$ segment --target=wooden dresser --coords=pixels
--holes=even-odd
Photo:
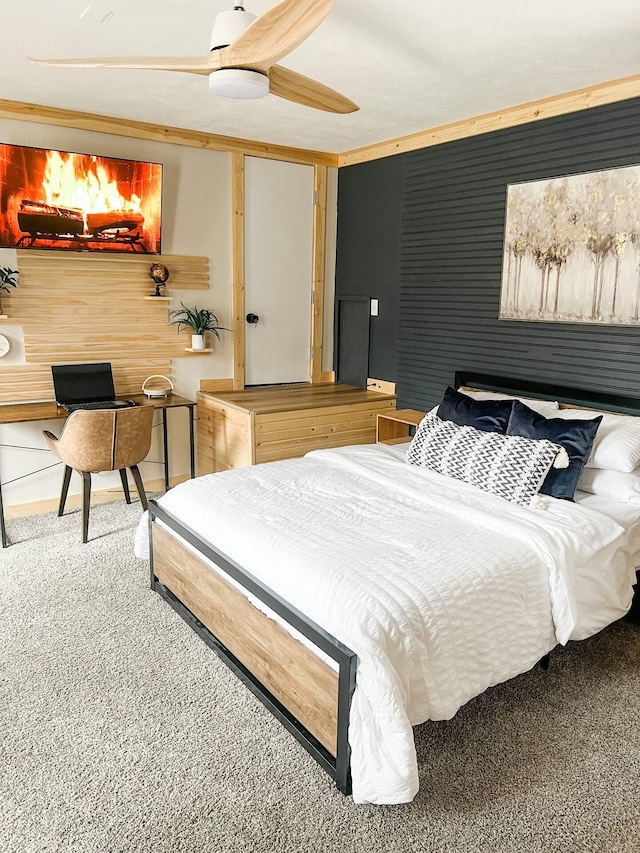
[[[214,394],[200,391],[197,396],[198,432],[198,473],[204,474],[266,462],[301,456],[312,450],[354,444],[372,443],[376,441],[376,415],[396,408],[396,396],[339,384],[323,384],[262,387]]]

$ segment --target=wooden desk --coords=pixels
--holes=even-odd
[[[159,398],[148,398],[143,394],[126,397],[117,398],[134,400],[140,405],[151,406],[162,411],[163,453],[165,491],[169,489],[169,473],[167,409],[177,407],[186,407],[189,411],[190,458],[190,476],[195,478],[195,447],[194,418],[195,402],[175,395]],[[59,407],[53,400],[44,402],[23,403],[0,405],[0,426],[11,424],[60,419],[66,419],[70,413]],[[0,478],[0,536],[3,548],[8,545],[3,507],[1,476]]]

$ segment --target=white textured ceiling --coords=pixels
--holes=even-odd
[[[333,11],[308,40],[280,63],[343,92],[360,105],[360,112],[342,117],[313,110],[270,96],[260,101],[232,101],[209,94],[207,77],[177,73],[40,67],[27,62],[28,55],[40,58],[113,55],[204,55],[208,50],[211,29],[216,13],[233,7],[229,0],[1,0],[0,97],[293,146],[339,152],[640,72],[640,6],[637,0],[419,0],[338,0]],[[274,0],[246,0],[246,10],[259,14],[274,4]]]

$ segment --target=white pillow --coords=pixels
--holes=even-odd
[[[640,465],[640,417],[623,415],[607,414],[593,410],[569,409],[560,409],[552,417],[564,419],[592,419],[597,416],[604,415],[595,437],[591,454],[586,467],[630,473]]]
[[[477,400],[492,400],[517,399],[530,408],[540,414],[546,417],[553,417],[559,409],[559,403],[556,401],[549,401],[539,400],[523,397],[518,397],[498,392],[467,390],[459,388],[458,391]]]
[[[618,502],[640,506],[640,468],[628,473],[618,471],[593,468],[584,468],[578,484],[578,489],[596,495],[614,500]]]

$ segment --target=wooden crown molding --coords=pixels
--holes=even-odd
[[[394,139],[348,151],[338,155],[338,167],[357,164],[506,128],[513,127],[629,99],[640,96],[640,74],[584,88],[471,118]]]
[[[197,131],[159,125],[23,102],[0,99],[0,118],[32,122],[112,134],[115,135],[182,145],[209,150],[238,153],[252,156],[311,165],[320,165],[336,167],[338,158],[336,154],[289,147]]]
[[[342,167],[357,164],[506,128],[513,127],[633,98],[640,97],[640,74],[637,74],[489,113],[337,154],[289,147],[177,128],[16,101],[0,99],[0,118],[5,118],[74,128],[207,149],[317,166]]]

